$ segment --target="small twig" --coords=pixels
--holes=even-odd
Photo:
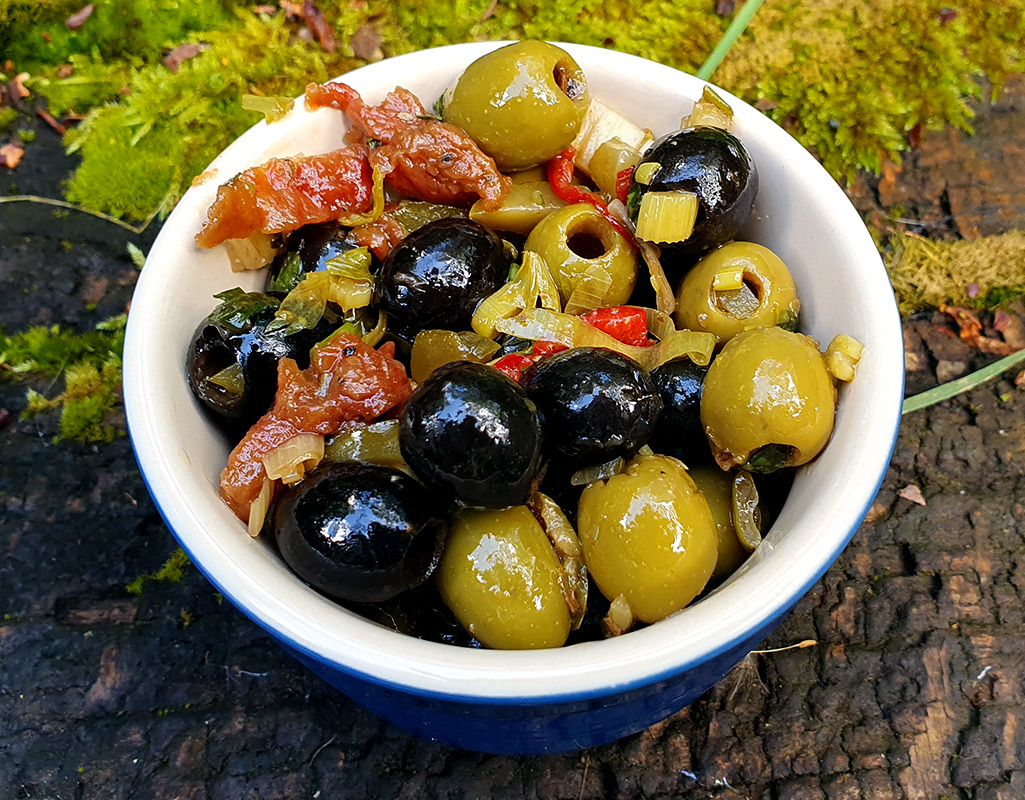
[[[336,734],[333,734],[331,738],[319,747],[313,754],[309,762],[309,766],[313,767],[312,766],[317,756],[326,748],[336,740]]]
[[[27,202],[51,206],[83,213],[118,226],[136,235],[142,234],[156,216],[159,210],[159,205],[146,219],[141,226],[134,226],[112,216],[60,200],[32,195],[16,195],[5,197],[0,197],[0,203]]]
[[[67,133],[67,128],[56,120],[51,114],[41,107],[36,107],[36,114],[60,135],[62,136]]]
[[[578,800],[582,800],[584,794],[589,767],[590,760],[589,758],[589,754],[585,755],[584,768],[581,783],[580,791],[578,796]]]
[[[750,651],[749,655],[759,655],[777,653],[795,649],[802,649],[815,646],[818,644],[817,640],[811,639],[807,639],[800,642],[786,646],[777,648],[762,650],[756,650]]]

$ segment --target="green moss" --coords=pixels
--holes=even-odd
[[[26,394],[26,407],[22,413],[23,419],[60,408],[59,439],[90,443],[111,441],[122,432],[110,419],[120,402],[121,354],[123,348],[125,319],[123,315],[99,324],[96,330],[81,333],[64,330],[58,326],[33,328],[15,336],[0,336],[0,375],[10,379],[40,377],[64,378],[65,390],[51,399],[30,388]]]
[[[996,236],[984,237],[971,241],[937,242],[910,235],[898,235],[891,240],[885,260],[902,315],[937,308],[944,304],[981,309],[992,309],[1025,295],[1025,232],[1014,231]],[[968,292],[973,283],[977,289],[974,299]]]
[[[15,109],[8,107],[0,107],[0,130],[3,130],[10,126],[18,117],[18,113]]]
[[[172,582],[177,583],[183,581],[185,568],[192,563],[181,548],[177,548],[157,572],[144,574],[139,576],[126,585],[126,591],[135,595],[141,595],[145,584],[150,581],[161,582]]]

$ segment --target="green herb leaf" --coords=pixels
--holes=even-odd
[[[283,266],[276,276],[268,283],[267,291],[274,292],[289,293],[296,287],[302,277],[302,260],[298,253],[289,253],[286,257]]]
[[[640,184],[635,183],[630,189],[627,196],[627,202],[626,204],[629,215],[632,220],[636,220],[639,212],[644,189]]]
[[[128,253],[133,263],[139,271],[144,268],[146,257],[142,250],[136,245],[133,243],[129,242],[126,247]]]
[[[242,331],[257,317],[269,311],[278,309],[279,304],[277,300],[263,293],[248,293],[237,287],[215,295],[216,298],[223,301],[210,315],[210,320],[216,324],[220,324],[238,331]]]
[[[792,449],[789,445],[775,444],[769,444],[760,448],[755,452],[751,454],[743,469],[756,474],[766,474],[774,472],[786,466],[791,456]]]

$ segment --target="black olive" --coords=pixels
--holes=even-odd
[[[357,602],[382,602],[423,583],[439,563],[448,526],[438,513],[444,508],[416,481],[400,471],[376,465],[342,462],[317,469],[299,483],[285,489],[277,500],[272,517],[273,532],[282,557],[299,576],[317,590],[331,597]]]
[[[489,366],[470,362],[456,362],[439,368],[415,390],[404,406],[400,418],[400,449],[408,465],[427,486],[466,505],[499,508],[526,503],[541,461],[542,436],[535,406],[516,383]]]
[[[483,648],[482,644],[463,628],[453,613],[445,606],[437,589],[435,581],[431,580],[386,602],[375,604],[354,604],[349,606],[355,611],[384,626],[401,633],[429,641],[464,647]]]
[[[329,260],[358,247],[356,243],[346,238],[349,232],[335,221],[326,223],[306,225],[289,234],[283,251],[275,258],[270,267],[268,281],[268,291],[286,295],[306,274],[325,270]]]
[[[446,218],[428,224],[411,233],[391,251],[382,264],[375,286],[375,304],[388,312],[389,330],[410,340],[421,330],[435,328],[456,330],[466,329],[476,305],[503,285],[508,274],[509,261],[500,238],[479,223],[464,218]]]
[[[757,168],[740,140],[729,132],[713,127],[697,126],[672,133],[656,141],[644,154],[641,162],[657,164],[659,168],[648,185],[634,183],[630,190],[629,205],[635,221],[641,197],[647,191],[683,191],[695,193],[699,201],[699,209],[693,232],[684,243],[664,246],[662,250],[681,253],[702,253],[734,239],[749,219],[758,189]]]
[[[274,317],[279,302],[268,295],[233,290],[220,296],[225,300],[196,328],[187,356],[187,370],[190,387],[197,398],[220,419],[241,428],[248,428],[272,405],[277,385],[277,365],[280,358],[293,357],[301,368],[309,366],[309,349],[330,333],[332,325],[326,318],[313,329],[286,336],[282,330],[267,332],[267,325]]]
[[[612,351],[600,348],[573,348],[543,359],[533,365],[525,375],[525,389],[537,405],[543,421],[547,445],[557,457],[577,466],[598,464],[620,457],[630,457],[651,438],[662,413],[662,402],[649,374],[633,360]]]
[[[689,358],[678,358],[661,365],[650,374],[663,403],[663,417],[651,441],[654,450],[677,458],[689,465],[703,463],[711,459],[711,452],[700,418],[700,401],[704,378],[708,368],[696,365]]]

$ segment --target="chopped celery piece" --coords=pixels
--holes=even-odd
[[[589,166],[590,177],[600,190],[612,196],[617,195],[617,183],[619,173],[623,170],[635,167],[642,157],[638,149],[624,142],[617,136],[600,145],[591,159]]]
[[[268,124],[280,120],[293,109],[294,100],[286,97],[268,96],[260,96],[252,94],[246,94],[242,96],[241,103],[242,108],[249,111],[254,111],[264,114],[265,120]]]
[[[682,243],[692,234],[699,206],[697,195],[689,192],[654,192],[648,191],[642,197],[637,222],[636,234],[639,239],[660,244]]]
[[[654,139],[649,130],[642,129],[602,102],[592,97],[579,131],[572,144],[575,150],[574,164],[586,174],[591,175],[591,161],[601,145],[613,138],[617,138],[639,151],[643,151]]]
[[[639,165],[636,169],[634,175],[635,182],[644,185],[649,185],[654,178],[661,169],[661,164],[654,162],[646,162]]]
[[[727,264],[715,273],[713,277],[712,289],[718,292],[739,290],[743,285],[743,267]]]

